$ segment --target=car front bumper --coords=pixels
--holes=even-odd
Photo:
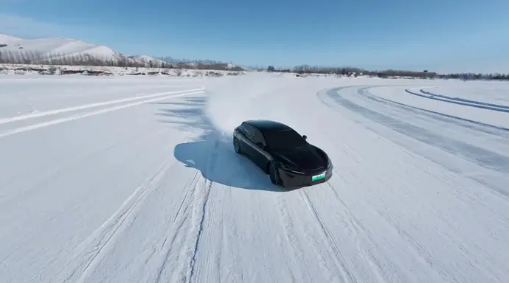
[[[281,186],[289,188],[295,188],[311,186],[323,183],[328,181],[332,176],[332,167],[324,170],[318,170],[311,172],[302,173],[298,173],[279,168],[279,175],[281,182]],[[325,173],[324,177],[319,179],[313,180],[313,176],[319,175]]]

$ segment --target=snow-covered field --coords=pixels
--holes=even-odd
[[[509,113],[434,100],[405,92],[430,87],[439,94],[501,104],[503,89],[509,91],[509,86],[502,83],[416,80],[344,79],[317,77],[301,78],[267,73],[251,73],[237,77],[173,79],[157,77],[108,77],[0,76],[0,282],[7,282],[341,282],[435,282],[509,282]],[[328,183],[286,192],[272,186],[267,176],[245,158],[234,153],[231,143],[231,132],[243,119],[277,119],[289,124],[327,152],[335,165],[334,175]]]
[[[506,105],[498,103],[503,97],[500,90],[506,88],[506,96],[508,96],[509,84],[501,83],[490,83],[497,86],[498,93],[494,91],[492,92],[494,86],[487,83],[480,86],[478,82],[477,85],[473,85],[470,92],[466,91],[464,87],[462,92],[457,92],[450,96],[436,93],[442,89],[449,89],[446,87],[429,88],[398,86],[373,88],[369,91],[378,97],[389,101],[402,103],[409,106],[450,115],[461,118],[484,123],[495,126],[504,127],[509,128],[509,122],[508,118],[509,108],[509,103]],[[485,94],[482,98],[476,99],[474,90],[478,90],[485,87]],[[467,83],[472,85],[472,82]]]
[[[424,88],[424,90],[435,94],[448,96],[452,96],[464,99],[472,100],[476,100],[487,103],[497,104],[504,105],[509,108],[509,94],[508,96],[509,83],[505,82],[495,84],[491,85],[478,85],[474,83],[472,86],[470,82],[466,82],[468,83],[457,85],[451,86],[447,86],[428,88]]]

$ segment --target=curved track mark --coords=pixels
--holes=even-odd
[[[433,94],[429,95],[417,93],[412,91],[408,89],[405,89],[405,93],[406,92],[413,95],[425,98],[444,102],[449,103],[465,106],[483,109],[501,112],[509,113],[509,108],[502,108],[487,106],[475,103],[470,103],[447,99],[442,98]]]
[[[367,90],[374,87],[365,87],[358,90],[363,93],[363,97],[379,103],[388,104],[410,111],[428,116],[446,122],[452,123],[471,129],[481,131],[485,133],[498,135],[501,133],[493,132],[492,130],[498,131],[509,132],[509,128],[502,127],[484,123],[459,117],[425,109],[405,104],[388,99],[371,95]]]
[[[483,148],[478,147],[449,138],[438,135],[432,132],[414,125],[393,118],[372,110],[366,108],[352,102],[340,95],[338,89],[335,88],[328,91],[327,95],[340,105],[363,116],[368,119],[392,129],[400,133],[420,141],[426,144],[431,145],[447,152],[475,163],[483,167],[505,173],[509,173],[509,158]],[[359,90],[357,94],[364,95]]]
[[[436,97],[447,99],[452,101],[456,101],[468,103],[492,107],[505,109],[509,110],[509,106],[484,102],[473,100],[466,99],[457,97],[454,97],[443,95],[438,94],[427,91],[423,89],[420,89],[420,92],[429,95]]]
[[[341,90],[355,88],[363,88],[376,87],[376,84],[371,86],[351,86],[335,88],[317,94],[318,98],[326,105],[333,110],[341,112],[340,106],[376,123],[395,131],[419,142],[446,152],[463,159],[494,173],[497,171],[496,177],[490,177],[489,171],[485,171],[486,176],[482,177],[470,174],[471,172],[455,165],[444,161],[436,156],[432,155],[428,155],[425,151],[409,148],[418,154],[460,174],[466,173],[467,177],[483,185],[506,198],[509,197],[509,191],[505,186],[501,184],[509,170],[509,157],[502,156],[489,150],[477,147],[446,137],[441,136],[432,132],[374,111],[358,105],[348,100],[339,93]],[[388,138],[403,147],[408,147],[398,139]],[[380,134],[375,128],[368,127],[371,131]]]

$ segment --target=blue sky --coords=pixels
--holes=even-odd
[[[257,0],[137,0],[0,0],[0,32],[23,37],[69,37],[106,45],[122,53],[195,59],[214,59],[246,65],[253,65],[287,67],[303,64],[333,66],[353,66],[371,69],[397,68],[418,70],[427,69],[443,72],[456,71],[509,72],[509,0],[474,1],[470,0],[431,0],[421,1],[399,0]]]

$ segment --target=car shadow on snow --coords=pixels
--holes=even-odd
[[[247,158],[236,153],[233,148],[231,133],[226,133],[222,132],[215,127],[205,113],[205,109],[207,101],[206,97],[187,97],[181,99],[177,102],[166,102],[152,103],[164,106],[155,114],[159,117],[158,121],[175,127],[184,132],[190,133],[191,140],[180,144],[176,145],[174,149],[174,157],[181,162],[187,167],[191,167],[199,170],[203,177],[213,182],[227,186],[232,187],[251,190],[260,190],[276,192],[289,191],[271,184],[269,176]]]

